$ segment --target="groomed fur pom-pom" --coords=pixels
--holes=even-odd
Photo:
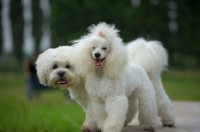
[[[112,25],[109,25],[103,22],[99,23],[100,24],[90,26],[88,29],[90,32],[92,37],[96,37],[99,36],[104,38],[110,41],[114,40],[114,39],[118,38],[118,41],[122,42],[120,41],[122,41],[118,34],[119,32],[119,30],[114,27],[116,26]]]

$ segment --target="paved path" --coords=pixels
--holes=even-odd
[[[159,125],[158,126],[156,130],[156,132],[200,132],[200,102],[194,102],[178,101],[174,101],[173,104],[176,117],[176,123],[175,127],[162,127],[160,120],[158,120]],[[123,132],[142,132],[142,128],[141,128],[137,125],[139,124],[137,118],[136,118],[129,124],[130,125],[123,128]]]

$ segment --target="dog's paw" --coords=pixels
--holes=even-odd
[[[102,132],[101,129],[98,129],[94,132]]]
[[[86,126],[82,126],[81,130],[83,131],[81,132],[95,132],[95,130],[90,128]]]
[[[154,127],[147,127],[149,128],[144,128],[144,131],[153,131],[151,132],[155,131],[155,128]]]
[[[116,126],[107,126],[103,128],[103,132],[121,132],[117,129],[120,129]]]
[[[128,121],[126,120],[124,124],[124,126],[128,126],[128,124],[132,121]]]
[[[171,127],[175,126],[175,121],[162,121],[162,125],[165,127]]]
[[[174,127],[175,125],[175,123],[163,123],[161,124],[165,127]]]
[[[97,129],[85,126],[82,126],[81,130],[83,131],[81,132],[101,132],[101,130],[99,129]]]
[[[89,129],[82,129],[82,132],[92,132],[94,131],[90,131]]]

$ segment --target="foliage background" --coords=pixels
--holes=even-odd
[[[179,69],[200,69],[200,36],[199,38],[200,30],[200,7],[199,9],[200,1],[194,0],[121,0],[110,1],[104,0],[99,1],[85,0],[84,1],[78,0],[50,0],[51,10],[51,17],[50,21],[51,31],[51,47],[56,47],[62,45],[70,45],[69,41],[74,40],[87,33],[86,29],[91,25],[101,22],[106,22],[111,24],[115,24],[118,29],[120,29],[120,34],[124,41],[127,42],[131,41],[139,37],[143,37],[149,40],[154,40],[156,39],[163,42],[164,47],[168,50],[170,61],[170,68]],[[23,32],[23,28],[24,22],[22,16],[22,7],[21,0],[11,0],[11,9],[10,16],[12,24],[12,29],[14,46],[13,53],[5,54],[2,48],[2,37],[0,34],[0,50],[1,54],[0,61],[1,64],[0,69],[1,71],[10,70],[19,71],[21,62],[28,56],[22,52]],[[32,22],[33,29],[32,33],[35,40],[35,51],[40,53],[39,48],[41,37],[41,33],[43,17],[39,5],[40,0],[32,0],[32,9],[33,17]],[[134,5],[135,2],[140,2],[139,6]],[[173,29],[169,29],[170,21],[172,25]],[[0,4],[0,9],[2,9],[2,4]]]

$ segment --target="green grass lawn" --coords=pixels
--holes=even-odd
[[[42,91],[40,100],[36,100],[31,102],[27,100],[26,95],[26,87],[25,80],[21,74],[14,75],[10,74],[4,74],[0,73],[0,132],[80,132],[81,125],[84,120],[84,113],[80,106],[75,103],[75,102],[71,100],[65,95],[64,91],[58,90],[46,90]]]
[[[79,106],[73,101],[66,97],[63,91],[59,90],[46,90],[42,91],[40,100],[36,100],[31,102],[27,101],[26,94],[26,87],[25,80],[22,74],[0,73],[0,132],[80,132],[81,125],[84,120],[84,113],[80,106]],[[166,91],[172,100],[183,100],[200,101],[200,72],[180,72],[177,71],[173,72],[166,72],[163,76],[163,81]]]
[[[198,71],[184,71],[186,72],[180,71],[170,71],[172,72],[168,72],[164,73],[163,78],[163,83],[166,91],[170,98],[170,99],[175,100],[187,100],[196,101],[200,101],[200,72]]]

